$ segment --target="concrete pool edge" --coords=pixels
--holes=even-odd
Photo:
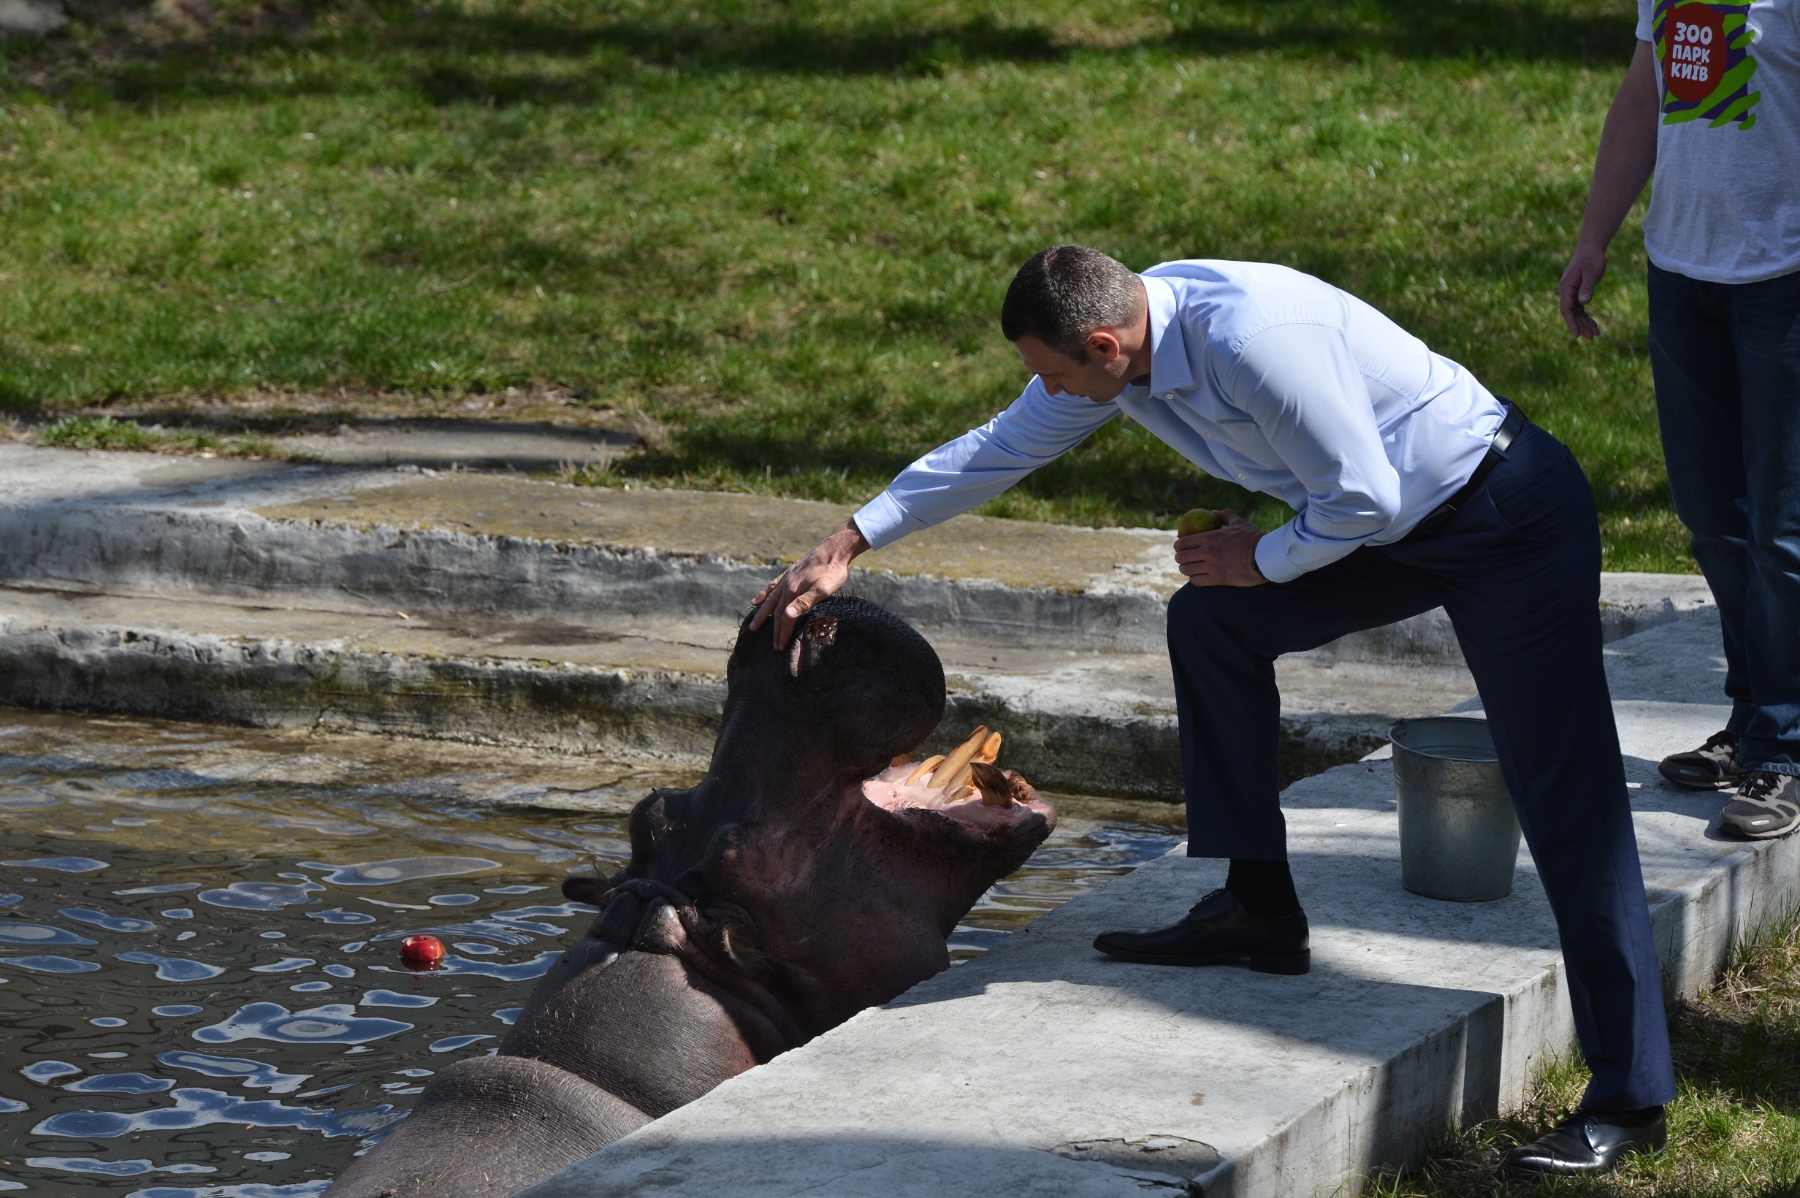
[[[1095,931],[1176,915],[1223,871],[1173,854],[1057,909],[983,956],[722,1087],[528,1191],[530,1198],[729,1192],[751,1198],[797,1195],[1119,1195],[1174,1191],[1237,1198],[1354,1192],[1375,1168],[1413,1157],[1433,1133],[1519,1105],[1540,1062],[1569,1048],[1572,1036],[1553,924],[1527,860],[1508,899],[1479,904],[1433,903],[1400,890],[1387,761],[1345,765],[1290,787],[1285,796],[1296,877],[1314,920],[1315,972],[1294,980],[1234,971],[1158,970],[1103,961],[1086,946]],[[1710,629],[1673,624],[1613,646],[1608,657],[1668,994],[1688,996],[1712,980],[1734,946],[1800,901],[1800,838],[1756,843],[1720,841],[1710,826],[1723,797],[1675,792],[1656,777],[1655,758],[1715,730],[1728,710],[1714,692],[1720,677]]]
[[[522,617],[657,612],[735,620],[759,586],[851,509],[838,505],[724,493],[583,488],[505,476],[190,460],[0,445],[0,579],[179,593],[198,592],[296,603],[358,600],[422,611],[471,611]],[[1166,595],[1181,583],[1166,549],[1172,534],[1148,529],[1098,529],[963,516],[863,558],[854,588],[927,629],[952,627],[999,644],[1030,646],[1069,636],[1096,650],[1161,653]],[[1710,594],[1698,575],[1605,574],[1600,614],[1609,641],[1710,606]],[[1344,639],[1313,652],[1323,661],[1461,664],[1454,636],[1441,610]]]
[[[251,727],[370,733],[585,753],[629,753],[700,766],[708,756],[726,689],[720,668],[736,624],[684,622],[676,630],[613,617],[585,626],[452,614],[419,616],[389,609],[308,610],[203,596],[140,596],[0,585],[0,705],[201,720]],[[1006,736],[1005,762],[1046,789],[1177,800],[1181,791],[1177,729],[1165,656],[1014,651],[1003,664],[980,648],[939,641],[950,695],[940,740],[983,722]],[[1473,683],[1458,668],[1302,661],[1277,664],[1283,692],[1281,768],[1289,779],[1357,758],[1381,743],[1394,717],[1440,710],[1473,692]]]
[[[749,593],[848,508],[724,493],[603,490],[493,475],[188,459],[0,445],[0,703],[220,721],[258,727],[306,727],[704,761],[723,690],[720,665]],[[1162,630],[1165,593],[1180,582],[1167,563],[1167,533],[963,517],[866,558],[851,588],[906,615],[941,649],[951,692],[950,727],[985,721],[1008,735],[1008,762],[1051,789],[1169,798],[1179,795],[1179,757]],[[1473,692],[1442,611],[1282,659],[1282,771],[1294,778],[1358,756],[1380,742],[1393,717],[1439,711]],[[1692,576],[1607,574],[1601,616],[1610,637],[1712,611],[1703,580]],[[595,644],[645,623],[656,651],[603,652]]]

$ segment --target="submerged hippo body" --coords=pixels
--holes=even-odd
[[[602,908],[590,931],[541,979],[496,1055],[461,1061],[433,1078],[405,1123],[347,1171],[329,1191],[332,1198],[505,1195],[541,1179],[760,1062],[800,1044],[947,967],[946,936],[990,884],[1017,868],[1052,829],[1056,814],[1015,774],[973,765],[979,785],[940,784],[903,763],[940,722],[946,696],[941,664],[927,642],[898,618],[865,601],[834,596],[809,613],[784,652],[765,634],[741,633],[730,659],[724,717],[708,774],[694,789],[654,791],[632,811],[630,864],[609,879],[570,878],[564,895]]]

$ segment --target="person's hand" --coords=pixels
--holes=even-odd
[[[785,648],[799,618],[819,602],[838,591],[847,580],[850,561],[871,547],[853,521],[846,520],[817,546],[790,566],[783,574],[763,587],[751,601],[757,608],[749,623],[749,631],[756,632],[773,616],[773,636],[776,649]]]
[[[1227,510],[1216,513],[1221,518],[1221,528],[1176,539],[1173,547],[1178,568],[1194,586],[1258,586],[1267,582],[1255,564],[1255,548],[1263,534],[1235,511]]]
[[[1598,284],[1606,271],[1607,261],[1605,249],[1578,245],[1559,281],[1559,291],[1561,314],[1566,326],[1578,339],[1594,339],[1600,331],[1597,321],[1586,311],[1586,306],[1592,299]]]

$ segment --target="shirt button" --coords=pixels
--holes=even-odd
[[[1165,392],[1162,397],[1166,401],[1173,401],[1175,397],[1174,392]]]
[[[1245,480],[1245,476],[1241,471],[1238,475],[1240,480]]]

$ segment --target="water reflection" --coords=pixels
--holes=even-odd
[[[269,1063],[233,1057],[221,1057],[193,1051],[167,1051],[156,1056],[158,1062],[171,1068],[185,1070],[211,1077],[233,1079],[246,1088],[263,1089],[279,1094],[293,1093],[313,1075],[284,1073]]]
[[[0,714],[0,1012],[11,1034],[0,1045],[0,1143],[12,1146],[0,1191],[80,1192],[134,1198],[313,1198],[352,1157],[395,1125],[432,1074],[458,1058],[490,1052],[517,1017],[529,988],[591,919],[593,909],[562,901],[556,887],[575,865],[619,866],[628,853],[624,816],[649,787],[682,779],[629,775],[601,762],[554,767],[616,771],[605,786],[532,786],[540,766],[458,772],[435,761],[442,748],[392,768],[320,751],[317,743],[159,724]],[[955,932],[952,958],[964,961],[1067,898],[1168,848],[1174,836],[1155,808],[1056,798],[1064,825],[1023,871],[995,886]],[[415,932],[435,935],[451,948],[439,970],[419,975],[399,965],[398,942]],[[583,810],[529,806],[551,792],[585,791]]]
[[[411,1030],[413,1024],[382,1018],[357,1016],[353,1007],[342,1004],[330,1004],[293,1013],[277,1003],[255,1002],[243,1007],[223,1022],[193,1030],[192,1037],[200,1042],[212,1044],[251,1040],[270,1040],[297,1043],[361,1044]]]

